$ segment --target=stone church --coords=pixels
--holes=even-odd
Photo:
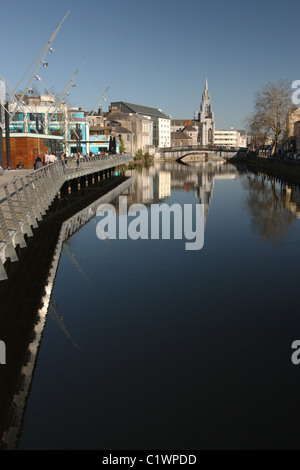
[[[215,124],[214,117],[214,113],[212,110],[212,105],[210,99],[210,94],[209,94],[207,78],[206,77],[205,88],[202,95],[202,101],[200,109],[200,113],[198,115],[199,126],[198,129],[198,141],[200,145],[213,145],[214,143]]]

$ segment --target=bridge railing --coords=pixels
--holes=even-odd
[[[13,261],[17,261],[18,258],[15,249],[18,244],[21,248],[26,246],[24,235],[33,236],[32,228],[38,228],[38,223],[43,217],[62,186],[67,181],[104,170],[127,163],[132,161],[132,156],[127,154],[123,155],[112,155],[97,157],[86,157],[78,159],[69,159],[65,162],[60,160],[54,163],[45,166],[27,175],[15,179],[9,183],[4,184],[0,186],[0,280],[6,276],[3,264],[8,257]]]
[[[167,152],[183,151],[196,150],[208,151],[215,152],[219,152],[220,150],[225,151],[235,151],[239,149],[240,148],[232,147],[226,147],[217,145],[214,147],[215,146],[191,145],[189,146],[183,146],[165,147],[157,149],[157,151],[162,153]]]

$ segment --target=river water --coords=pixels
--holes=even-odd
[[[206,163],[192,166],[158,164],[148,169],[128,171],[133,183],[124,193],[130,204],[143,203],[149,212],[153,203],[203,205],[205,232],[203,249],[185,250],[185,239],[131,240],[100,240],[96,235],[98,217],[91,220],[64,243],[51,297],[50,304],[18,434],[18,449],[64,449],[143,450],[254,449],[299,448],[300,390],[300,367],[292,363],[292,343],[300,338],[299,293],[300,227],[300,187],[264,175],[237,171],[234,166]]]

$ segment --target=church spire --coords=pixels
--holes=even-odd
[[[203,145],[214,144],[214,133],[215,129],[214,114],[212,110],[212,107],[210,99],[210,94],[208,88],[208,81],[206,76],[205,83],[205,88],[202,95],[202,102],[200,108],[199,118],[200,125],[199,127],[201,135],[199,137],[199,142]]]

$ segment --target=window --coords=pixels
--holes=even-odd
[[[56,113],[55,113],[52,118],[51,121],[51,122],[56,121],[58,121],[58,118]],[[48,118],[50,121],[51,114],[48,114]]]
[[[12,121],[16,122],[19,121],[23,121],[24,117],[24,114],[22,113],[16,113],[14,116]]]

